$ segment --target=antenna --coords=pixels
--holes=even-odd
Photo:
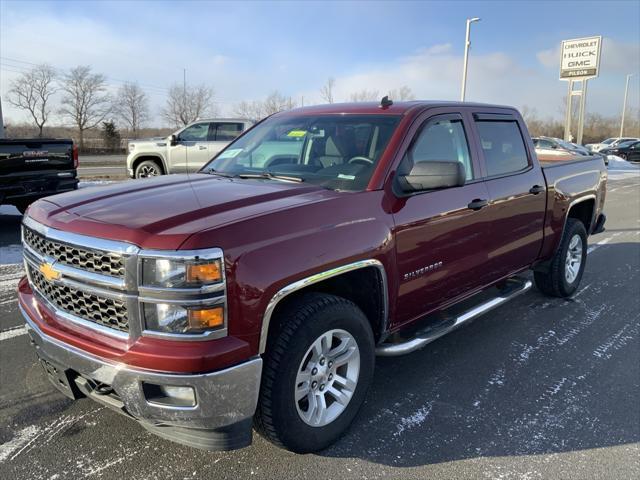
[[[388,96],[384,96],[381,100],[380,104],[380,108],[387,108],[392,105],[393,105],[393,100],[389,99],[389,97]]]

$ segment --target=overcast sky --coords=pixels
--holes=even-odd
[[[169,85],[182,81],[184,67],[187,71],[187,83],[212,85],[220,112],[230,114],[238,101],[260,99],[276,89],[306,103],[320,103],[319,89],[328,77],[336,77],[335,99],[347,100],[350,93],[364,89],[384,92],[407,84],[420,99],[459,99],[466,18],[477,16],[483,20],[473,25],[467,92],[467,100],[533,107],[543,116],[562,117],[562,100],[568,85],[558,79],[560,40],[601,34],[604,38],[601,76],[590,82],[586,109],[608,115],[620,114],[626,73],[633,73],[629,103],[634,108],[639,108],[640,46],[640,5],[639,1],[433,2],[196,2],[142,1],[97,2],[83,1],[36,2],[0,0],[0,95],[5,96],[12,79],[35,64],[45,62],[63,70],[83,63],[106,75],[113,90],[126,80],[137,81],[149,94],[154,115],[151,124],[163,124],[158,118]],[[16,121],[26,118],[3,100],[4,117]]]

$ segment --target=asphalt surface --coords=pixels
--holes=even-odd
[[[607,231],[591,238],[587,266],[580,290],[571,300],[548,298],[534,290],[415,353],[402,357],[377,359],[374,382],[362,411],[346,435],[335,446],[317,454],[297,455],[279,449],[255,434],[253,446],[234,452],[210,453],[179,446],[151,435],[134,422],[86,400],[71,402],[47,383],[24,332],[14,293],[22,268],[19,263],[18,231],[20,217],[4,207],[0,214],[0,324],[0,478],[46,480],[97,478],[112,479],[262,478],[267,479],[313,478],[518,479],[640,479],[640,176],[634,173],[611,174],[606,207]]]
[[[86,178],[106,177],[119,178],[124,178],[127,176],[126,165],[126,155],[80,155],[78,173],[81,179]]]

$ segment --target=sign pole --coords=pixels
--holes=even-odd
[[[565,114],[564,137],[564,141],[570,141],[571,131],[572,104],[573,80],[569,78],[568,84],[568,88],[566,110]]]
[[[586,100],[588,79],[586,78],[582,80],[582,92],[580,100],[579,125],[578,125],[577,144],[581,145],[582,143],[584,127],[584,121],[586,105]]]

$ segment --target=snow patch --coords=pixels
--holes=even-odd
[[[620,330],[610,337],[608,341],[596,348],[593,353],[595,357],[603,359],[610,359],[612,355],[609,350],[618,350],[623,347],[638,335],[638,325],[633,325],[627,324]]]
[[[416,411],[410,416],[401,418],[396,430],[394,437],[400,436],[404,431],[409,430],[421,425],[426,421],[430,414],[433,408],[433,402],[430,402],[422,407]]]
[[[22,429],[9,441],[0,445],[0,462],[3,462],[11,456],[11,459],[15,458],[24,448],[26,448],[40,432],[40,428],[34,425],[32,425]],[[17,451],[14,456],[11,455]]]

